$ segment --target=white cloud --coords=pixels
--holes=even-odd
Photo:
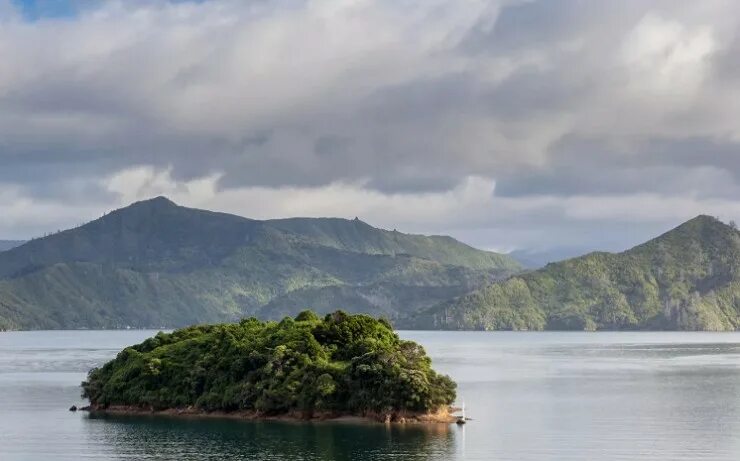
[[[257,217],[301,215],[359,216],[374,224],[413,231],[474,233],[482,246],[523,246],[539,240],[556,246],[573,228],[621,220],[666,225],[703,213],[737,216],[740,157],[732,155],[740,141],[740,72],[731,66],[738,61],[740,24],[734,2],[614,2],[592,5],[567,3],[468,0],[336,1],[327,0],[247,2],[233,0],[201,2],[102,2],[74,18],[28,22],[0,1],[0,162],[1,211],[7,212],[0,233],[14,237],[69,225],[137,199],[164,194],[181,203]],[[525,182],[530,176],[541,177],[546,186],[507,197],[494,194],[494,184]],[[592,176],[630,178],[604,192]],[[562,171],[570,182],[586,176],[592,189],[562,187]],[[676,155],[656,156],[656,143],[676,147]],[[101,187],[108,195],[84,197],[85,187]],[[73,201],[62,198],[67,190],[75,191]]]
[[[698,26],[692,29],[677,21],[667,20],[650,12],[629,32],[622,46],[622,60],[630,73],[629,78],[630,89],[645,97],[653,95],[670,97],[675,100],[691,102],[695,94],[700,91],[711,67],[710,57],[718,48],[710,26]]]
[[[564,215],[574,220],[589,223],[629,222],[678,223],[702,214],[718,216],[725,220],[740,219],[740,202],[726,199],[699,198],[692,194],[671,197],[641,193],[626,195],[573,196],[565,197],[548,196],[500,197],[495,195],[495,182],[487,178],[470,176],[455,188],[442,192],[406,193],[385,193],[365,188],[362,183],[335,183],[318,187],[285,187],[281,188],[247,187],[218,191],[219,174],[188,181],[175,181],[167,170],[157,171],[150,167],[138,167],[120,172],[102,181],[108,190],[117,194],[121,205],[163,194],[183,205],[227,212],[256,219],[267,219],[298,216],[309,217],[343,217],[349,219],[357,216],[377,226],[415,232],[451,232],[473,229],[484,231],[502,226],[541,225],[540,216]],[[503,241],[491,243],[504,248],[522,246],[514,234]],[[538,235],[526,244],[536,245]]]
[[[0,235],[9,239],[27,239],[40,236],[82,224],[87,220],[101,216],[106,211],[106,205],[81,203],[66,203],[60,200],[48,199],[37,199],[26,195],[20,188],[1,186],[0,191]]]

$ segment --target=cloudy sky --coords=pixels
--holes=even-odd
[[[136,200],[164,194],[181,204],[231,212],[255,218],[294,216],[356,216],[377,226],[415,232],[449,234],[480,247],[491,249],[574,247],[619,250],[702,213],[740,221],[740,9],[735,1],[660,1],[296,0],[180,1],[0,0],[0,238],[25,238],[78,224]]]

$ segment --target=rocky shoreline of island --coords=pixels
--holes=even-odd
[[[435,412],[416,413],[403,411],[387,412],[367,412],[361,415],[332,412],[320,412],[306,413],[297,411],[278,414],[269,414],[251,410],[221,411],[208,411],[193,407],[158,409],[126,405],[113,405],[105,407],[94,405],[78,408],[93,415],[136,416],[160,416],[190,418],[206,418],[233,419],[253,421],[282,421],[305,422],[353,422],[399,424],[450,424],[455,423],[461,418],[453,414],[460,409],[454,407],[442,408]]]

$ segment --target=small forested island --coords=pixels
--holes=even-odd
[[[303,311],[295,319],[287,317],[279,322],[245,319],[238,323],[194,326],[156,335],[137,345],[125,348],[112,361],[90,371],[87,380],[82,383],[84,397],[90,400],[89,411],[113,413],[162,413],[180,415],[210,415],[258,418],[326,419],[353,416],[389,422],[454,422],[448,408],[456,396],[456,383],[448,377],[435,372],[423,347],[414,342],[401,340],[387,321],[364,315],[351,315],[338,311],[321,319],[311,311]]]

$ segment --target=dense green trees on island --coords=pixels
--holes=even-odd
[[[542,269],[512,277],[461,297],[415,314],[400,325],[409,328],[507,330],[601,330],[645,329],[656,330],[740,330],[740,234],[734,225],[727,225],[712,217],[699,216],[652,240],[622,253],[595,253],[548,265]]]
[[[168,334],[160,333],[142,343],[125,349],[113,360],[91,371],[83,387],[83,396],[89,398],[93,409],[135,408],[159,410],[190,407],[198,410],[228,412],[251,411],[261,415],[277,415],[288,414],[307,418],[321,414],[366,416],[393,415],[397,417],[431,413],[454,402],[456,385],[449,377],[436,374],[423,348],[416,343],[402,340],[396,335],[388,322],[363,315],[351,315],[338,311],[321,319],[308,310],[294,318],[286,318],[279,322],[263,322],[252,318],[231,324],[191,326]]]

